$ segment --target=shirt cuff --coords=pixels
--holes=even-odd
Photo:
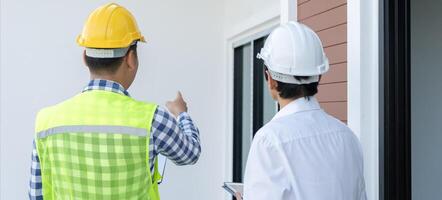
[[[188,122],[186,121],[191,121],[191,119],[190,115],[186,112],[181,112],[178,116],[177,118],[178,122],[183,123]]]

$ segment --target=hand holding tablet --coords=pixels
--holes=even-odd
[[[243,188],[243,183],[224,182],[223,188],[232,195],[238,198],[238,193],[240,198],[241,197],[242,200]]]

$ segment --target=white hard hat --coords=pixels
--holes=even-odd
[[[268,68],[273,79],[286,83],[299,84],[306,84],[320,81],[319,80],[319,76],[327,72],[329,68],[329,62],[323,50],[322,44],[319,38],[315,32],[306,26],[300,23],[292,21],[282,25],[275,29],[266,40],[264,47],[257,56],[258,58],[263,59],[265,64]],[[310,78],[299,80],[294,78],[294,76],[307,76]]]

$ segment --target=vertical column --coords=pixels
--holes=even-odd
[[[281,23],[285,23],[289,21],[297,21],[297,0],[280,0],[281,4],[280,6],[281,10],[281,16],[280,14]]]

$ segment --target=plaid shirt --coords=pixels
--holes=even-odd
[[[186,165],[196,163],[200,155],[201,151],[199,135],[199,132],[189,115],[185,112],[181,113],[176,120],[167,110],[161,107],[157,107],[152,123],[149,147],[149,160],[151,172],[153,173],[155,157],[160,153],[178,165]],[[42,185],[42,181],[39,158],[36,149],[35,141],[34,139],[32,155],[31,176],[29,188],[29,198],[33,200],[36,199],[43,199]],[[92,90],[102,90],[109,91],[129,96],[129,93],[118,83],[112,81],[95,79],[96,80],[91,80],[87,87],[82,91],[84,92]]]

